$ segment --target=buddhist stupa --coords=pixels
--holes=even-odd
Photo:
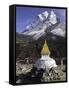
[[[41,51],[41,55],[49,55],[50,54],[50,50],[49,50],[46,40]]]
[[[36,61],[34,66],[38,69],[41,69],[42,68],[42,69],[46,69],[47,71],[48,71],[50,68],[52,68],[52,67],[57,67],[55,60],[48,55],[50,55],[50,51],[48,47],[47,42],[45,41],[44,45],[43,46],[42,50],[41,50],[41,58]],[[48,69],[48,70],[47,70]]]

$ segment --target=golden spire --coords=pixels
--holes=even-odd
[[[46,40],[41,51],[42,56],[43,55],[47,55],[50,54],[50,53]]]

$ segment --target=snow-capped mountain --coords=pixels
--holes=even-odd
[[[60,24],[56,26],[57,27],[50,32],[53,33],[53,34],[58,36],[65,37],[65,32],[66,34],[65,27],[65,23],[60,23]]]
[[[35,22],[33,22],[26,27],[24,32],[20,33],[24,35],[32,36],[32,38],[36,40],[40,38],[42,36],[46,34],[46,30],[48,33],[48,31],[55,35],[62,36],[60,37],[65,37],[65,28],[64,31],[62,27],[59,26],[62,26],[58,24],[60,24],[60,20],[54,12],[55,11],[51,11],[50,13],[46,11],[38,15],[37,16],[36,20],[33,21]],[[64,26],[65,26],[65,25],[64,24]],[[57,26],[58,26],[58,27],[57,28]]]

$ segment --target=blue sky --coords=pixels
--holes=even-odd
[[[65,16],[66,18],[65,13],[65,9],[57,9],[45,8],[41,8],[27,7],[21,7],[17,6],[16,9],[16,32],[23,32],[24,31],[26,26],[32,22],[32,21],[36,19],[37,15],[45,11],[51,12],[50,11],[52,10],[56,13],[59,18],[60,18],[61,22],[64,22],[65,20]]]

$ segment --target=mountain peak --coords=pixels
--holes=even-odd
[[[46,31],[46,30],[51,32],[51,30],[55,29],[55,28],[60,22],[60,18],[57,18],[57,16],[53,10],[49,12],[47,11],[45,11],[40,14],[38,14],[36,19],[33,21],[35,22],[33,22],[27,26],[24,32],[22,32],[22,34],[30,36],[32,36],[32,38],[36,40],[40,38],[40,37],[45,35]],[[62,32],[63,32],[63,31],[62,30]]]
[[[52,24],[55,24],[57,21],[57,17],[53,10],[52,9],[49,20]]]
[[[37,15],[40,20],[41,21],[45,20],[45,18],[46,20],[49,14],[47,11],[45,11],[42,13]]]

